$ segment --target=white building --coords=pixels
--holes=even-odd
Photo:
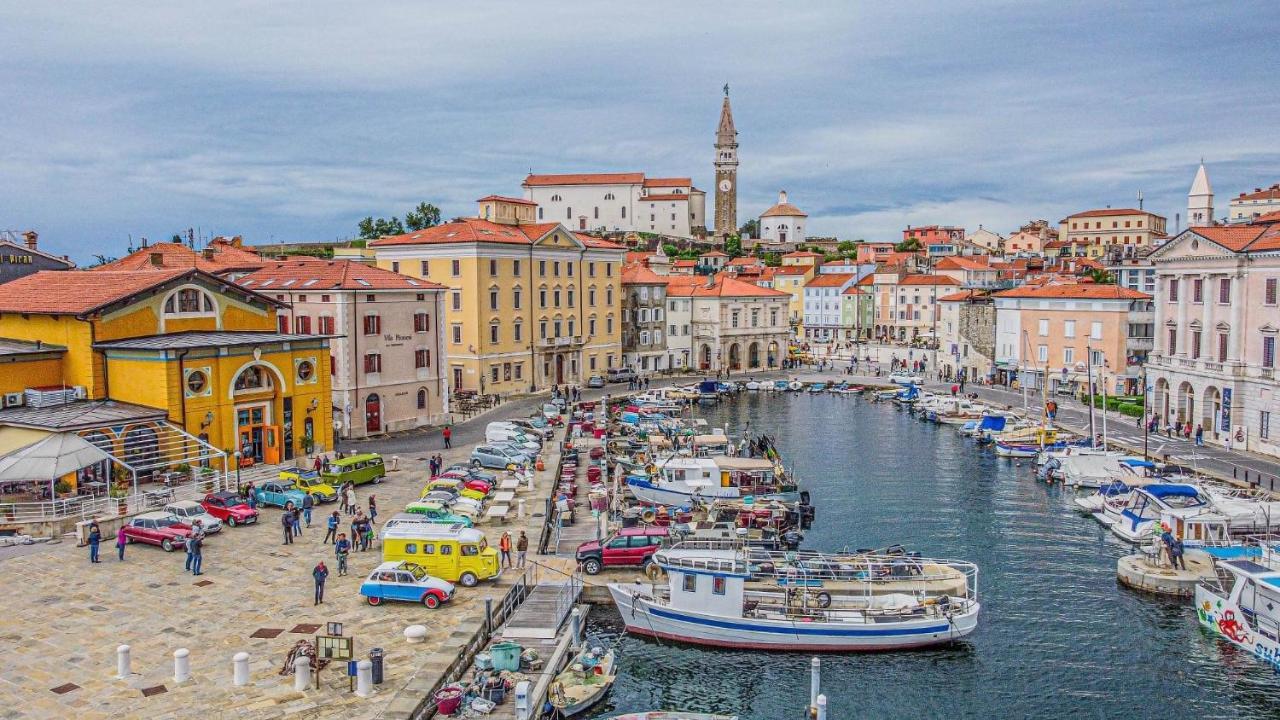
[[[792,244],[803,242],[807,223],[807,214],[794,205],[789,204],[786,191],[780,191],[778,203],[766,210],[759,218],[760,236],[761,244],[766,246]]]
[[[722,274],[714,276],[673,276],[669,278],[667,294],[669,299],[684,298],[690,301],[692,359],[693,367],[703,371],[727,370],[731,372],[757,370],[778,366],[784,356],[791,331],[787,319],[787,311],[791,298],[790,293],[761,287]],[[669,323],[676,323],[676,313],[669,312]]]
[[[1208,179],[1206,169],[1202,161],[1198,168],[1188,195],[1187,223],[1189,227],[1212,225],[1214,221],[1214,194]]]
[[[990,254],[999,254],[1003,252],[1004,237],[999,234],[984,228],[980,225],[978,230],[968,235],[965,239],[970,244],[978,247]]]
[[[805,337],[824,342],[841,337],[842,321],[842,293],[860,278],[856,273],[820,273],[805,284],[803,296],[803,322]]]
[[[1250,193],[1242,193],[1230,201],[1229,208],[1229,223],[1246,223],[1260,217],[1271,213],[1280,212],[1280,184],[1274,184],[1268,188],[1256,188]]]
[[[693,186],[690,178],[646,178],[644,173],[595,173],[591,174],[530,174],[522,184],[525,199],[537,204],[537,220],[541,222],[557,221],[577,231],[627,231],[648,232],[684,238],[698,237],[705,234],[705,193]]]
[[[667,328],[666,348],[668,355],[667,367],[674,369],[690,367],[692,362],[692,298],[688,296],[673,296],[668,292],[666,300],[667,308],[666,318]]]

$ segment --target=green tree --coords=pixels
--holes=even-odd
[[[921,245],[919,239],[915,237],[911,237],[906,240],[895,245],[895,250],[899,252],[915,252],[921,250]]]
[[[367,240],[392,235],[405,234],[405,228],[399,218],[393,216],[389,219],[382,218],[374,219],[370,216],[365,218],[358,223],[358,230],[361,238]]]
[[[857,244],[851,241],[842,241],[837,244],[837,249],[839,253],[845,256],[851,256],[856,255],[857,248]]]
[[[759,237],[759,231],[758,220],[753,218],[749,220],[739,228],[738,233],[740,237]]]
[[[678,255],[679,251],[678,247],[672,243],[666,243],[662,245],[663,253],[669,258],[673,258]]]
[[[766,266],[777,267],[781,265],[781,257],[779,253],[775,252],[767,252],[762,256],[762,261]]]
[[[95,262],[89,267],[97,267],[109,264],[116,261],[117,257],[103,255],[102,253],[93,255]]]
[[[737,234],[726,237],[724,248],[724,252],[732,258],[736,258],[743,255],[741,237]]]
[[[1110,272],[1103,268],[1094,268],[1089,270],[1088,276],[1095,284],[1115,284],[1115,278]]]
[[[422,202],[413,210],[406,213],[404,221],[405,227],[410,231],[418,231],[439,225],[441,221],[441,214],[439,208],[430,203]]]

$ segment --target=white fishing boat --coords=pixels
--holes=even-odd
[[[548,699],[564,719],[580,716],[604,699],[616,680],[615,667],[616,656],[614,650],[600,647],[593,647],[588,649],[584,648],[554,680],[548,688]]]
[[[914,648],[956,642],[976,629],[980,607],[977,598],[977,566],[967,562],[867,555],[842,557],[805,553],[677,546],[655,553],[653,562],[668,575],[666,584],[612,583],[607,586],[630,633],[695,644],[751,649],[850,652]]]
[[[788,385],[788,390],[796,392],[800,391],[804,389],[804,384],[797,380],[791,380]]]
[[[1280,671],[1280,571],[1246,559],[1232,559],[1217,562],[1218,576],[1198,583],[1195,592],[1195,608],[1200,624],[1274,668]]]
[[[1189,484],[1171,484],[1157,483],[1131,489],[1127,500],[1110,526],[1113,533],[1125,541],[1136,543],[1146,542],[1158,534],[1161,522],[1214,515],[1214,511],[1207,498],[1197,486]]]
[[[1053,479],[1061,482],[1068,487],[1077,488],[1098,488],[1112,482],[1120,464],[1126,458],[1122,453],[1099,450],[1082,449],[1059,457],[1053,457],[1045,467],[1046,474]]]
[[[751,391],[759,391],[761,388],[761,383],[753,380],[749,381],[745,384],[746,390]]]
[[[724,456],[708,457],[674,456],[658,462],[647,475],[633,474],[627,476],[626,485],[636,499],[644,503],[672,506],[688,505],[696,500],[736,499],[748,496],[791,502],[802,500],[802,495],[773,461],[757,458],[745,458]]]

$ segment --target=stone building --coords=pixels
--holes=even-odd
[[[781,291],[760,287],[722,274],[702,277],[672,276],[668,278],[667,297],[689,299],[694,368],[710,372],[722,370],[733,372],[765,369],[778,366],[786,351],[790,330],[787,317],[790,294]]]
[[[959,371],[970,382],[991,376],[994,371],[996,324],[995,307],[988,291],[970,289],[947,295],[939,299],[940,311],[939,333],[940,337],[938,365],[949,371]]]
[[[738,232],[737,213],[737,171],[738,163],[737,150],[738,146],[727,86],[716,134],[714,170],[715,168],[715,235],[721,239]]]
[[[668,369],[666,335],[666,296],[667,278],[658,275],[642,262],[627,264],[622,273],[622,335],[623,361],[625,365],[641,373]]]

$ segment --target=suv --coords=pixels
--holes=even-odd
[[[637,379],[638,377],[634,369],[627,367],[622,368],[611,368],[607,370],[607,382],[612,383],[630,382]]]
[[[581,544],[576,551],[576,559],[580,567],[589,575],[597,574],[606,567],[616,567],[627,566],[640,567],[648,565],[654,555],[668,537],[668,529],[664,527],[635,527],[621,529],[601,542],[593,541]]]

